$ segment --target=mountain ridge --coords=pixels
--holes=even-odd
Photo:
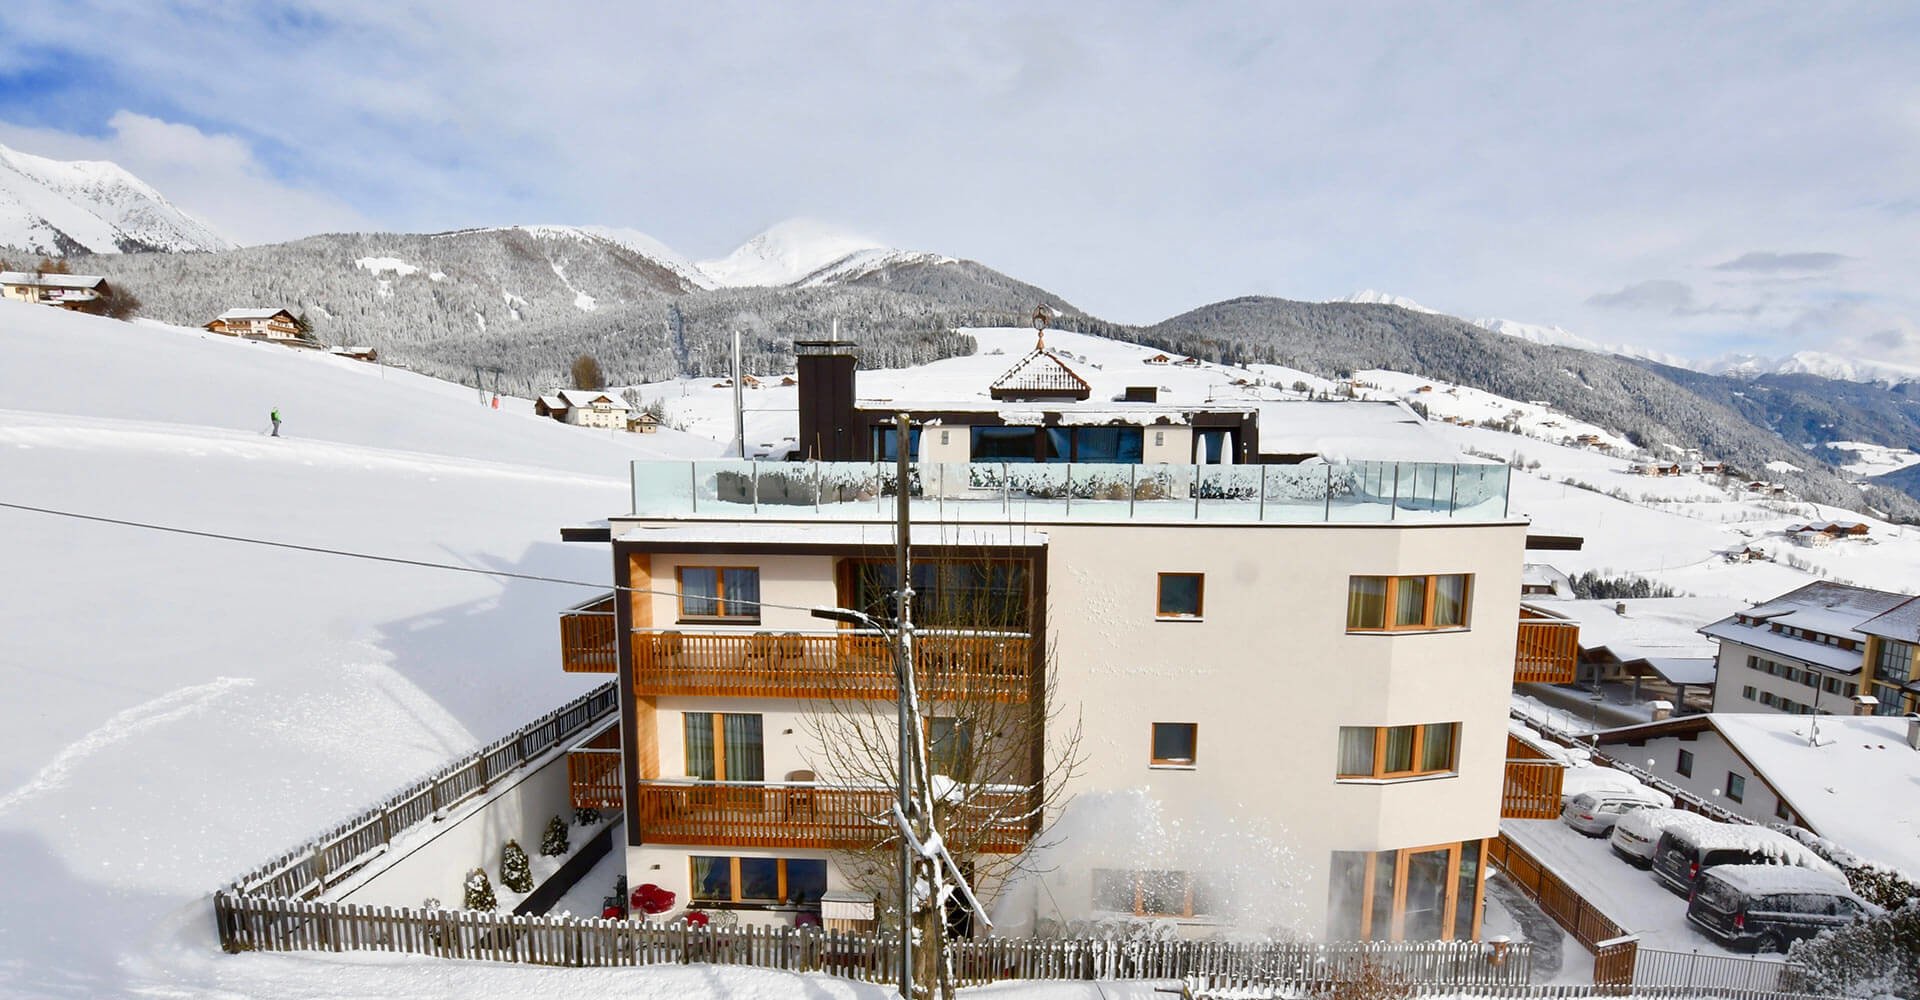
[[[220,251],[236,245],[203,221],[178,208],[148,184],[111,161],[61,161],[26,153],[0,145],[0,246],[31,255],[54,257],[85,253]]]

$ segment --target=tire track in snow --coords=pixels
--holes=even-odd
[[[145,731],[198,712],[229,691],[254,685],[251,678],[220,677],[208,683],[181,688],[116,713],[105,722],[66,747],[24,784],[0,798],[0,815],[14,807],[65,785],[72,770],[88,758]]]

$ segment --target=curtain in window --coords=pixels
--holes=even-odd
[[[716,776],[712,713],[687,713],[683,716],[686,754],[686,772],[689,777],[710,780]]]
[[[740,616],[757,618],[760,614],[759,601],[759,572],[757,568],[733,568],[724,570],[724,592],[725,602],[724,611],[727,616],[734,617]]]
[[[692,856],[690,860],[692,873],[692,894],[694,899],[704,901],[732,901],[731,872],[730,857]]]
[[[1465,618],[1468,576],[1462,574],[1451,574],[1437,577],[1434,604],[1434,620],[1432,624],[1438,627],[1457,627],[1465,624]]]
[[[762,718],[759,714],[729,713],[722,717],[726,780],[755,782],[764,780],[762,729]]]
[[[1389,940],[1392,936],[1398,855],[1398,851],[1388,850],[1375,853],[1369,936],[1370,940]]]
[[[1385,616],[1387,581],[1385,577],[1369,576],[1357,576],[1350,579],[1350,593],[1347,628],[1352,629],[1376,629],[1385,627]]]
[[[1414,726],[1398,726],[1387,729],[1384,765],[1381,770],[1387,773],[1405,772],[1413,769],[1413,758]]]
[[[680,570],[681,589],[681,614],[685,617],[708,617],[719,615],[719,572],[712,568],[688,568]]]
[[[1371,727],[1341,727],[1339,737],[1338,774],[1345,776],[1352,775],[1370,775],[1374,773],[1375,728]]]
[[[1450,770],[1453,765],[1454,743],[1456,723],[1430,725],[1426,727],[1421,750],[1420,771],[1441,771]]]
[[[1397,578],[1394,617],[1394,625],[1399,626],[1417,626],[1425,623],[1425,605],[1428,577],[1410,577]]]
[[[970,738],[971,721],[947,717],[929,719],[929,752],[930,764],[936,772],[963,781],[970,780]]]

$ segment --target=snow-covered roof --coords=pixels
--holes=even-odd
[[[1714,641],[1699,634],[1700,626],[1732,611],[1741,605],[1734,599],[1685,597],[1618,600],[1559,600],[1535,599],[1541,608],[1564,615],[1580,624],[1579,646],[1590,651],[1606,650],[1622,662],[1637,660],[1704,660],[1710,665],[1704,681],[1684,681],[1671,677],[1677,683],[1701,683],[1712,680],[1711,664],[1718,650]],[[1616,611],[1618,605],[1627,608],[1624,616]]]
[[[1715,683],[1717,676],[1717,660],[1714,656],[1694,657],[1680,657],[1651,656],[1640,658],[1665,680],[1673,684],[1702,685]]]
[[[1566,574],[1550,564],[1538,563],[1527,563],[1523,565],[1522,580],[1523,587],[1548,587],[1553,597],[1563,599],[1572,599],[1574,595],[1570,580]]]
[[[1858,672],[1863,655],[1862,649],[1848,650],[1771,631],[1775,624],[1863,642],[1866,636],[1859,627],[1915,600],[1908,596],[1825,581],[1817,581],[1704,627],[1701,634],[1744,644],[1765,651],[1846,672]],[[1887,622],[1897,628],[1908,613],[1904,611]],[[1753,620],[1753,624],[1744,623],[1741,618]]]
[[[291,313],[284,308],[264,307],[237,308],[224,311],[216,318],[222,321],[245,320],[259,320],[270,319],[283,314],[288,315],[291,319]]]
[[[1393,461],[1479,464],[1485,461],[1462,454],[1455,443],[1432,430],[1428,422],[1399,400],[1288,400],[1259,402],[1259,451],[1267,455],[1316,455],[1329,462]]]
[[[560,389],[557,393],[565,402],[568,407],[586,407],[598,404],[617,410],[631,409],[620,395],[611,391],[574,389]]]
[[[1852,895],[1847,881],[1839,874],[1793,865],[1721,865],[1708,870],[1712,876],[1749,895],[1802,892],[1811,893],[1832,893]]]
[[[799,524],[774,523],[709,522],[691,525],[637,524],[615,532],[619,540],[655,544],[765,544],[771,546],[809,545],[858,546],[891,546],[895,543],[892,524],[851,522]],[[1031,547],[1047,545],[1048,533],[1016,525],[973,525],[961,526],[916,523],[911,527],[910,544],[994,547]],[[809,514],[812,508],[795,508]]]
[[[30,272],[0,271],[0,284],[39,287],[77,289],[93,289],[104,283],[105,279],[101,276]]]
[[[539,402],[550,410],[564,410],[569,408],[568,404],[566,400],[557,395],[543,395],[538,398]]]
[[[1920,598],[1914,598],[1859,625],[1856,629],[1862,633],[1910,643],[1920,643]]]
[[[1860,649],[1849,650],[1773,632],[1765,624],[1747,625],[1729,618],[1701,629],[1703,635],[1735,642],[1774,655],[1844,673],[1859,673],[1864,654]]]
[[[1906,719],[1869,716],[1818,716],[1818,742],[1812,740],[1814,717],[1768,713],[1714,713],[1708,721],[1810,829],[1871,860],[1920,873],[1920,796],[1912,793],[1920,784],[1920,752],[1908,746]]]

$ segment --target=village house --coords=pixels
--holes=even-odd
[[[1723,616],[1737,602],[1714,598],[1559,599],[1529,596],[1524,608],[1578,624],[1578,676],[1588,684],[1618,684],[1631,686],[1631,701],[1664,700],[1685,710],[1704,712],[1713,708],[1716,679],[1716,645],[1699,634],[1700,624]]]
[[[1867,538],[1870,529],[1866,523],[1851,521],[1821,521],[1789,525],[1784,531],[1785,535],[1796,544],[1808,547],[1822,547],[1839,540]]]
[[[1679,463],[1673,462],[1649,461],[1641,461],[1630,464],[1629,471],[1633,474],[1658,477],[1673,476],[1681,474],[1683,469]]]
[[[977,860],[1023,850],[1047,821],[1063,820],[1037,892],[984,883],[1000,934],[1106,916],[1160,918],[1195,936],[1269,918],[1270,903],[1304,912],[1304,930],[1339,939],[1416,940],[1478,938],[1488,842],[1497,836],[1505,784],[1508,698],[1517,669],[1524,521],[1507,515],[1505,466],[1436,459],[1418,418],[1367,424],[1365,414],[1406,414],[1397,404],[1275,402],[1218,424],[1252,460],[1266,441],[1290,454],[1325,442],[1326,407],[1341,406],[1343,429],[1366,423],[1374,447],[1406,452],[1403,462],[1165,466],[1149,452],[1152,430],[1202,433],[1207,424],[1153,424],[1172,404],[1141,404],[1110,425],[1117,403],[1076,396],[1086,381],[1039,348],[996,383],[1013,394],[1054,393],[962,411],[943,401],[856,405],[850,344],[798,343],[804,462],[634,462],[630,510],[567,537],[612,542],[616,591],[562,615],[564,668],[617,675],[621,720],[569,760],[576,804],[624,811],[626,878],[673,892],[678,908],[725,908],[760,924],[875,912],[848,855],[882,836],[864,817],[884,811],[889,791],[862,783],[822,747],[831,704],[892,703],[891,642],[875,628],[895,618],[889,460],[904,446],[919,464],[911,507],[915,683],[934,707],[923,721],[932,764],[959,787],[949,840]],[[1082,755],[1064,815],[1032,815],[1036,784],[1059,765],[1063,725],[1079,726]],[[959,762],[1035,726],[1046,736],[988,775]],[[907,443],[877,417],[904,409],[917,415]],[[971,711],[998,704],[1007,728],[973,729]],[[1284,640],[1286,662],[1340,667],[1291,670],[1276,684],[1274,650]],[[1278,852],[1300,860],[1284,873],[1262,873]],[[1190,435],[1169,455],[1192,461]],[[1053,416],[1018,425],[1014,413]]]
[[[1802,714],[1846,714],[1854,709],[1854,697],[1869,697],[1879,714],[1898,715],[1920,708],[1920,665],[1915,662],[1920,646],[1920,598],[1819,580],[1708,625],[1700,633],[1718,641],[1715,711]]]
[[[232,336],[286,343],[296,343],[307,339],[301,331],[298,320],[289,310],[283,308],[263,307],[229,309],[204,326],[211,332]]]
[[[0,271],[0,299],[50,305],[71,309],[84,309],[91,303],[109,293],[108,283],[102,276],[55,273]]]
[[[1166,354],[1160,353],[1146,358],[1143,363],[1151,365],[1170,365],[1174,360]]]
[[[534,401],[535,415],[547,417],[566,424],[606,429],[630,430],[628,419],[631,408],[619,394],[605,390],[562,389],[550,394],[543,394]]]
[[[1920,720],[1844,715],[1809,717],[1717,712],[1604,731],[1594,738],[1604,752],[1635,764],[1705,800],[1759,823],[1787,822],[1836,841],[1869,861],[1908,871],[1920,870],[1920,842],[1912,834],[1920,825],[1920,797],[1900,791],[1920,785]]]
[[[656,433],[661,423],[653,413],[645,411],[638,411],[628,417],[627,428],[630,432],[647,434]]]

